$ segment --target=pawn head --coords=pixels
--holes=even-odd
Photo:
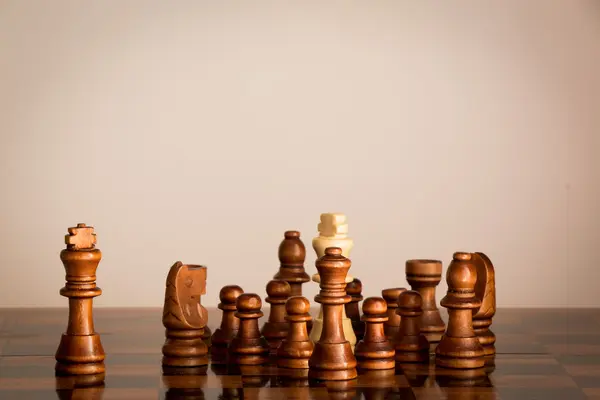
[[[417,310],[422,308],[422,297],[419,292],[412,290],[408,290],[401,293],[398,297],[398,305],[400,308]]]
[[[261,298],[257,294],[251,293],[244,293],[239,296],[236,301],[236,307],[239,312],[257,312],[261,310],[262,304]]]
[[[379,297],[369,297],[364,300],[362,307],[363,313],[365,315],[381,315],[386,314],[387,310],[387,303],[383,298]]]
[[[240,295],[244,293],[242,288],[237,285],[227,285],[222,288],[219,293],[219,298],[221,303],[228,304],[235,304],[237,299]]]
[[[289,315],[303,315],[309,313],[310,309],[310,302],[305,297],[301,296],[294,296],[289,298],[286,302],[286,313]]]
[[[457,252],[453,254],[453,259],[447,270],[446,277],[447,284],[449,288],[456,289],[474,290],[474,287],[477,280],[477,275],[476,268],[472,261],[471,253],[461,252]]]
[[[382,290],[382,296],[386,301],[389,304],[397,304],[398,297],[402,292],[406,291],[406,288],[390,288]]]
[[[362,283],[359,279],[355,278],[354,278],[352,282],[349,282],[346,286],[346,291],[348,295],[360,295],[362,291]]]
[[[306,256],[306,247],[300,239],[300,231],[289,230],[284,233],[284,239],[280,244],[278,251],[279,260],[282,265],[297,266],[303,266]]]
[[[287,281],[281,280],[272,280],[267,283],[266,290],[268,297],[283,297],[285,298],[291,296],[291,287]]]

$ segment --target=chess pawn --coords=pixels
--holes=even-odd
[[[309,338],[306,324],[311,318],[309,313],[310,309],[310,303],[305,297],[299,296],[292,296],[285,303],[286,319],[290,324],[287,336],[281,343],[277,350],[277,365],[282,368],[301,369],[309,369],[308,361],[312,354],[314,347],[313,343]]]
[[[382,296],[387,304],[387,309],[388,321],[384,325],[385,334],[389,340],[393,343],[399,331],[401,322],[401,316],[396,313],[398,306],[398,298],[400,294],[406,290],[406,288],[390,288],[382,290]]]
[[[242,287],[235,285],[229,285],[223,287],[220,291],[219,296],[220,302],[217,307],[222,311],[222,317],[220,327],[215,330],[211,337],[211,364],[226,364],[227,358],[228,348],[232,340],[236,335],[239,329],[240,324],[239,319],[234,315],[237,310],[236,305],[237,298],[244,293]]]
[[[262,327],[261,333],[269,344],[271,353],[276,353],[278,347],[282,340],[287,336],[289,324],[286,320],[285,314],[286,308],[286,300],[290,297],[291,289],[290,285],[286,281],[280,280],[271,280],[266,287],[267,296],[264,300],[271,305],[268,321]]]
[[[170,269],[166,281],[166,285],[162,321],[165,331],[166,339],[162,349],[163,356],[162,361],[163,367],[196,367],[208,365],[208,347],[202,339],[203,332],[208,320],[208,315],[205,308],[200,304],[201,296],[206,293],[206,279],[207,267],[197,265],[185,265],[178,260]]]
[[[287,281],[291,288],[291,296],[302,296],[302,285],[311,279],[305,271],[304,266],[306,254],[306,249],[304,244],[300,238],[300,232],[291,230],[284,233],[284,237],[278,249],[278,256],[280,264],[279,271],[274,275],[273,279]]]
[[[353,281],[346,285],[346,293],[351,296],[351,301],[345,305],[346,315],[351,321],[357,340],[361,340],[363,338],[365,331],[365,322],[361,320],[359,309],[359,302],[363,300],[362,291],[362,282],[358,279],[354,277]]]
[[[435,362],[437,366],[447,368],[467,369],[484,367],[485,362],[483,348],[473,329],[473,311],[481,306],[481,301],[475,297],[475,285],[477,278],[477,272],[472,260],[472,254],[463,252],[456,252],[447,270],[446,277],[448,288],[448,293],[441,301],[441,306],[448,309],[448,326],[435,351]]]
[[[289,230],[284,233],[284,238],[280,244],[278,251],[278,256],[280,264],[279,271],[274,275],[273,279],[287,281],[291,287],[291,292],[290,296],[302,296],[302,285],[310,281],[310,277],[306,272],[304,266],[306,255],[306,249],[304,244],[300,238],[300,231]],[[307,322],[308,333],[311,331],[313,322],[312,319]]]
[[[473,327],[475,333],[483,347],[486,356],[496,355],[495,346],[496,339],[495,335],[490,329],[496,310],[495,277],[495,269],[490,259],[482,252],[472,253],[472,259],[477,271],[477,281],[475,285],[475,294],[477,298],[481,300],[481,306],[473,311]]]
[[[400,329],[394,340],[395,352],[395,359],[397,363],[427,363],[429,360],[429,349],[430,345],[424,334],[421,333],[422,298],[418,291],[408,290],[402,292],[398,298],[398,307],[395,312],[401,316],[401,322]]]
[[[412,290],[418,291],[422,299],[422,314],[420,318],[421,331],[430,343],[437,343],[441,339],[446,327],[438,309],[435,295],[435,291],[441,280],[442,272],[442,262],[438,260],[430,260],[418,259],[406,261],[405,268],[406,278]]]
[[[240,321],[240,327],[236,336],[232,339],[229,350],[228,364],[247,365],[260,365],[267,362],[269,351],[269,345],[265,338],[261,335],[258,324],[258,319],[264,315],[261,310],[262,304],[261,298],[257,294],[251,293],[244,293],[237,298],[236,305],[237,311],[235,315]]]
[[[375,297],[369,297],[364,301],[362,306],[363,312],[362,320],[365,324],[365,329],[364,338],[357,343],[355,350],[355,354],[359,368],[364,371],[371,370],[386,370],[395,368],[395,351],[392,344],[385,335],[384,328],[384,324],[387,320],[387,304],[383,298]]]
[[[68,228],[68,233],[65,237],[66,248],[61,251],[60,258],[63,263],[66,274],[66,284],[60,291],[61,295],[69,299],[69,314],[66,332],[62,334],[55,356],[56,363],[55,368],[56,375],[96,375],[105,373],[105,354],[100,337],[95,331],[93,319],[93,298],[101,295],[102,291],[96,284],[96,271],[102,256],[101,250],[95,248],[96,242],[96,235],[93,228],[81,223],[74,227]]]
[[[315,263],[320,276],[320,291],[314,300],[322,305],[323,315],[323,328],[319,341],[315,343],[314,349],[309,361],[309,379],[331,381],[350,380],[357,377],[357,364],[350,341],[346,340],[342,322],[342,316],[344,305],[351,300],[345,290],[347,273],[351,265],[350,260],[342,255],[342,249],[334,247],[325,249],[325,255],[319,258]]]
[[[318,226],[319,235],[312,240],[312,245],[318,259],[324,256],[326,248],[331,247],[341,248],[343,257],[348,258],[354,244],[353,240],[347,236],[348,232],[347,218],[344,214],[338,213],[323,213],[320,217],[320,222]],[[351,320],[346,316],[345,306],[342,310],[342,324],[345,337],[350,343],[353,352],[357,340]],[[323,324],[323,310],[321,306],[317,317],[310,332],[310,337],[313,342],[317,342],[321,335]],[[312,276],[312,281],[320,284],[320,276],[318,272]],[[347,273],[345,283],[347,284],[353,281],[353,277]]]

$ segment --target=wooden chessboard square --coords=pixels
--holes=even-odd
[[[497,376],[505,376],[518,375],[522,376],[531,375],[541,375],[557,376],[565,374],[565,370],[558,360],[552,356],[548,355],[496,355],[494,362],[493,373],[491,373],[492,381]]]
[[[500,400],[500,395],[496,392],[494,388],[488,387],[436,387],[413,388],[414,398],[418,400],[423,400],[456,399],[466,399],[489,400]],[[398,399],[405,399],[402,397]]]
[[[61,334],[54,335],[31,334],[33,335],[16,336],[12,336],[7,340],[2,349],[2,356],[41,356],[54,355],[60,342]]]
[[[600,346],[600,336],[596,333],[537,333],[536,336],[537,341],[545,345],[551,345],[558,344],[563,345],[567,344],[576,345],[589,345]]]
[[[503,334],[497,334],[495,346],[497,354],[544,354],[548,352],[547,350],[541,342],[537,340],[535,336],[529,333],[505,333]]]
[[[596,357],[596,363],[592,365],[584,363],[579,364],[574,362],[565,364],[563,366],[566,372],[572,377],[579,387],[586,389],[593,388],[600,388],[600,357]]]
[[[583,391],[586,396],[587,396],[587,400],[600,400],[600,388],[584,388]]]
[[[600,344],[596,345],[583,344],[571,343],[563,343],[559,344],[545,345],[545,347],[549,353],[556,355],[591,355],[600,356]]]
[[[587,398],[582,390],[578,388],[559,388],[542,386],[536,387],[519,388],[511,387],[507,387],[497,388],[497,393],[500,399],[513,400],[535,400],[539,399],[548,400],[587,400]]]
[[[151,354],[160,356],[162,347],[165,341],[164,332],[151,332],[145,331],[143,335],[137,334],[117,334],[112,332],[109,334],[100,334],[103,347],[105,350],[106,354]]]

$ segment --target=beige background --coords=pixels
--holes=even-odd
[[[206,305],[215,306],[220,287],[233,282],[264,296],[264,286],[278,269],[277,248],[286,229],[299,229],[308,248],[307,271],[313,274],[315,257],[310,245],[321,212],[346,212],[354,243],[352,274],[364,280],[365,296],[379,295],[382,288],[406,285],[403,262],[409,258],[439,258],[447,266],[454,250],[485,251],[497,265],[498,306],[600,306],[598,256],[600,224],[600,5],[597,1],[527,1],[467,2],[391,1],[211,2],[189,1],[0,1],[0,244],[0,306],[67,306],[58,291],[65,281],[59,255],[67,228],[81,221],[95,226],[104,257],[98,271],[98,284],[104,291],[96,306],[162,306],[166,273],[175,260],[206,264],[210,270]],[[309,283],[304,290],[311,301],[318,287]],[[447,289],[444,281],[438,288],[438,301]]]

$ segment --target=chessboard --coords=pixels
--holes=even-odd
[[[209,363],[206,369],[195,374],[166,375],[161,367],[162,349],[165,339],[165,330],[161,323],[162,309],[115,309],[99,308],[94,311],[95,325],[106,353],[106,372],[103,381],[98,385],[86,378],[54,376],[55,353],[68,316],[68,309],[19,309],[0,309],[0,399],[145,399],[323,399],[334,398],[357,399],[559,399],[563,400],[600,399],[600,309],[498,309],[493,326],[497,339],[493,363],[485,368],[485,376],[440,375],[432,362],[412,368],[397,370],[390,376],[359,375],[357,379],[344,383],[314,383],[301,378],[295,379],[279,375],[277,368],[266,365],[249,372],[222,371]],[[208,308],[208,327],[214,332],[220,321],[221,309]],[[447,320],[446,311],[441,309],[442,319]],[[318,309],[312,308],[310,313],[314,316]],[[266,315],[258,321],[262,325],[266,319]]]

